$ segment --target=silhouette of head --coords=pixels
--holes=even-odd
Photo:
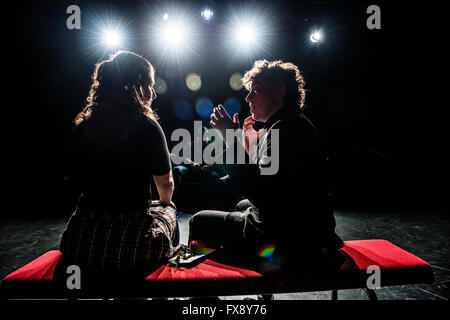
[[[82,111],[76,117],[75,122],[77,125],[91,116],[95,109],[106,109],[106,106],[114,106],[122,108],[131,114],[143,114],[154,119],[158,118],[151,108],[152,101],[156,98],[156,94],[153,88],[155,73],[154,68],[148,60],[141,56],[132,52],[124,51],[119,51],[111,56],[107,59],[96,64],[92,78],[93,80],[87,100],[87,104]]]
[[[304,88],[305,82],[298,67],[290,62],[276,61],[259,60],[254,62],[252,69],[246,72],[243,78],[244,87],[250,92],[245,99],[249,104],[252,115],[255,120],[265,122],[278,110],[283,107],[294,108],[303,108],[305,97],[305,90]]]

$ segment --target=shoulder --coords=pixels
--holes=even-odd
[[[276,129],[280,130],[280,133],[284,135],[284,133],[288,134],[294,132],[298,133],[295,135],[302,134],[307,134],[316,135],[317,131],[314,125],[308,117],[302,113],[298,113],[286,118],[281,119],[274,123],[270,129]]]
[[[154,119],[144,115],[139,115],[136,119],[137,124],[139,128],[147,132],[152,132],[154,133],[162,131],[162,128],[158,121]]]
[[[146,139],[154,141],[159,141],[158,143],[166,142],[166,137],[164,132],[161,126],[158,121],[148,117],[144,115],[140,115],[136,120],[136,124],[138,135],[146,137]]]

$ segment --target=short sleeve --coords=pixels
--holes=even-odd
[[[166,139],[164,132],[158,122],[154,120],[150,120],[151,132],[150,142],[151,154],[150,160],[152,167],[151,174],[159,176],[167,174],[171,169],[171,165],[170,156]]]

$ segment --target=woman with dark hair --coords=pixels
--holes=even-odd
[[[145,269],[151,264],[169,258],[174,252],[173,241],[177,241],[175,204],[171,201],[174,185],[168,148],[164,133],[151,106],[156,94],[153,88],[155,70],[148,60],[132,52],[119,51],[108,59],[97,64],[93,76],[93,80],[86,106],[75,118],[74,140],[70,150],[71,177],[80,195],[77,206],[68,223],[60,244],[64,263],[77,265],[87,270],[100,271],[123,271]],[[159,196],[159,201],[152,201],[151,183],[153,177]]]

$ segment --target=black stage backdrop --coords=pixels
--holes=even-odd
[[[16,1],[2,9],[3,39],[2,123],[3,195],[6,206],[1,216],[48,215],[67,216],[71,208],[71,192],[63,159],[74,116],[80,111],[87,95],[94,64],[108,55],[92,37],[99,27],[98,22],[113,17],[125,22],[128,36],[127,49],[144,55],[155,65],[157,74],[166,81],[169,90],[154,102],[168,139],[175,128],[192,128],[192,121],[201,119],[194,111],[189,121],[174,118],[174,104],[183,99],[194,107],[198,97],[207,97],[216,105],[231,97],[240,102],[240,120],[249,115],[244,90],[232,91],[227,81],[234,72],[244,73],[256,58],[280,59],[297,63],[307,81],[306,113],[317,126],[325,142],[332,165],[333,190],[336,206],[387,207],[443,207],[447,183],[445,152],[447,148],[445,110],[449,105],[437,95],[446,92],[442,86],[448,82],[441,61],[439,30],[441,8],[428,2],[366,1],[145,1]],[[197,14],[197,48],[177,62],[163,56],[148,32],[155,23],[155,17],[167,8],[180,8]],[[235,48],[229,47],[224,51],[222,33],[230,24],[230,14],[246,10],[262,12],[262,25],[269,29],[268,44],[264,50],[236,60],[232,54]],[[366,25],[368,6],[373,4],[381,7],[381,30],[369,30]],[[68,30],[66,8],[74,4],[81,8],[81,30]],[[203,86],[197,93],[186,89],[185,75],[191,72],[202,74]],[[325,36],[321,44],[313,47],[308,38],[309,31],[320,26]],[[207,4],[215,11],[214,19],[202,21],[199,12]]]

